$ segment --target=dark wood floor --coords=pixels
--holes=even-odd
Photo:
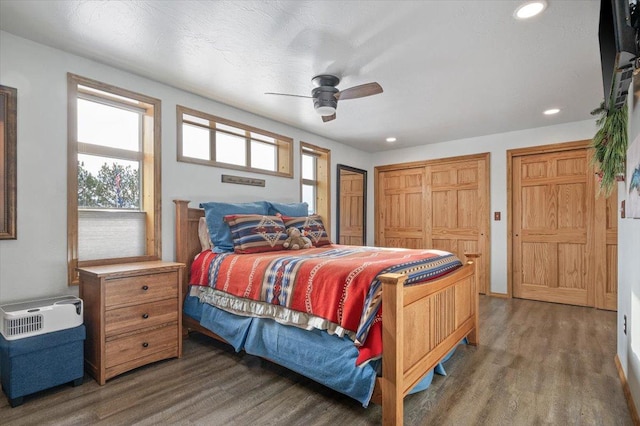
[[[405,425],[632,425],[614,363],[616,313],[592,309],[512,299],[481,297],[481,345],[477,347],[461,347],[447,364],[448,377],[436,375],[430,389],[405,399]],[[113,379],[102,387],[87,376],[80,387],[61,386],[26,398],[24,405],[11,409],[4,397],[0,401],[0,425],[67,424],[149,425],[164,424],[205,425],[372,425],[380,423],[380,406],[362,407],[359,403],[266,361],[244,354],[236,354],[226,346],[200,335],[196,335],[184,342],[184,358],[156,363]]]

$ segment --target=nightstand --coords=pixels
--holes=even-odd
[[[180,263],[157,261],[141,262],[104,265],[78,268],[80,282],[79,297],[83,299],[85,315],[84,319],[87,335],[85,343],[85,368],[96,380],[100,385],[104,385],[107,380],[122,373],[153,362],[182,355],[181,316],[181,286],[184,264]]]

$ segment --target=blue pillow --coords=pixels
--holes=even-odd
[[[308,203],[304,202],[298,203],[285,203],[269,202],[269,215],[275,215],[279,213],[284,216],[300,217],[309,215],[308,208]]]
[[[213,246],[212,250],[217,253],[233,252],[234,248],[231,231],[228,224],[224,220],[224,216],[235,214],[251,214],[268,215],[269,205],[266,201],[258,201],[260,202],[242,203],[210,202],[204,203],[200,203],[200,208],[204,208],[205,217],[211,240]]]

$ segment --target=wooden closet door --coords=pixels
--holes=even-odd
[[[481,253],[478,278],[480,293],[486,293],[489,287],[488,278],[489,259],[488,236],[488,194],[487,159],[478,159],[449,162],[434,162],[426,166],[426,197],[428,205],[426,212],[426,246],[452,252],[464,260],[464,253]]]
[[[376,167],[376,225],[376,246],[415,248],[436,248],[456,253],[463,261],[465,252],[480,253],[479,263],[478,286],[480,294],[489,292],[490,242],[489,233],[490,225],[489,202],[489,153],[482,154]]]
[[[398,170],[382,171],[377,174],[377,220],[376,227],[377,231],[375,245],[385,247],[422,248],[428,248],[425,244],[425,213],[427,209],[425,194],[425,167],[417,167]]]
[[[360,173],[352,173],[342,169],[340,179],[340,215],[339,220],[340,227],[339,244],[352,245],[356,245],[360,246],[364,245],[363,237],[364,217],[364,196],[366,188],[364,188],[364,175]]]
[[[513,177],[514,199],[513,212],[514,284],[513,289],[515,297],[577,305],[594,305],[594,269],[589,267],[590,254],[593,250],[593,232],[592,219],[595,213],[594,178],[589,169],[586,148],[561,152],[554,152],[515,157],[513,164]]]
[[[598,186],[590,162],[589,140],[548,146],[527,148],[510,152],[512,176],[511,214],[512,220],[512,268],[511,279],[514,297],[594,307],[615,310],[617,305],[617,190],[607,199],[598,194]]]
[[[607,199],[602,196],[596,197],[596,216],[595,220],[596,234],[594,239],[596,243],[596,249],[595,253],[596,259],[594,263],[596,267],[595,277],[596,301],[595,307],[600,309],[617,310],[617,237],[618,233],[617,226],[617,219],[618,215],[617,204],[617,187]]]

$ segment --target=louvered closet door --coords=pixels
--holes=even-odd
[[[427,246],[452,252],[464,260],[464,253],[480,253],[484,255],[479,259],[479,291],[484,294],[489,286],[487,281],[489,264],[488,253],[488,197],[485,193],[488,189],[486,158],[465,161],[441,162],[426,166],[426,197],[430,207],[426,211],[426,242]]]
[[[426,209],[424,191],[425,170],[423,167],[378,172],[377,186],[378,194],[376,237],[376,245],[386,247],[425,248],[425,215]]]
[[[594,268],[589,267],[590,255],[594,248],[594,239],[593,219],[595,211],[594,178],[588,167],[587,149],[515,157],[513,166],[514,186],[514,297],[579,305],[594,305]]]

